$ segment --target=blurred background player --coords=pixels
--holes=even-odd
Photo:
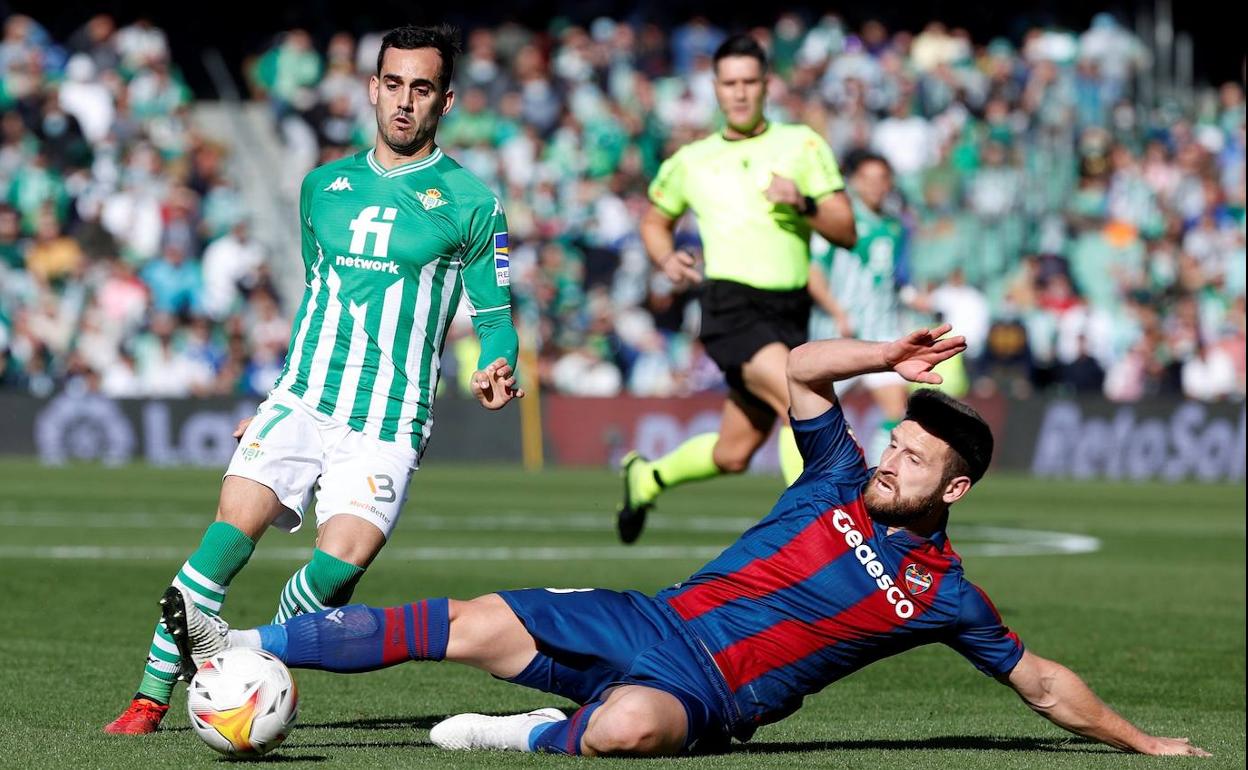
[[[812,229],[833,243],[852,248],[855,241],[853,216],[838,166],[825,140],[807,126],[772,123],[763,116],[768,74],[766,54],[754,37],[739,35],[727,38],[713,54],[715,96],[726,123],[723,131],[683,147],[663,164],[650,188],[651,207],[641,220],[640,233],[650,260],[677,286],[701,285],[702,321],[700,335],[707,352],[724,373],[729,386],[718,434],[708,433],[692,437],[669,454],[649,462],[633,451],[623,459],[624,493],[616,522],[621,540],[630,544],[640,535],[647,513],[662,490],[679,484],[745,470],[770,433],[777,416],[785,423],[780,440],[781,467],[787,485],[800,474],[801,460],[787,425],[788,398],[784,365],[790,350],[806,340],[811,301],[807,289]],[[680,217],[691,208],[696,215],[703,244],[705,282],[690,251],[675,248],[673,233]]]
[[[282,590],[275,621],[344,604],[397,523],[412,471],[417,468],[432,429],[432,403],[437,386],[439,356],[462,291],[466,294],[482,349],[473,379],[476,398],[488,409],[498,409],[524,392],[513,387],[517,337],[511,323],[507,229],[502,207],[494,194],[434,143],[439,120],[452,108],[451,77],[460,42],[454,27],[407,27],[392,30],[383,40],[369,90],[378,129],[375,147],[313,170],[301,185],[300,215],[307,290],[294,323],[286,365],[255,419],[240,424],[241,441],[225,474],[216,519],[173,581],[204,613],[219,614],[231,581],[249,560],[257,541],[270,525],[291,532],[299,528],[316,489],[317,546],[309,563],[296,572]],[[179,674],[177,647],[158,623],[138,691],[127,710],[104,729],[113,734],[146,734],[158,729]]]
[[[1025,649],[982,590],[968,579],[946,532],[951,508],[981,480],[991,461],[994,443],[990,428],[973,409],[940,392],[916,392],[878,467],[870,470],[839,406],[833,383],[866,372],[893,371],[913,382],[940,384],[932,367],[965,349],[963,337],[944,338],[948,324],[889,342],[813,341],[792,352],[787,366],[793,426],[806,469],[764,519],[693,576],[654,595],[598,589],[530,589],[489,594],[467,602],[436,598],[384,609],[361,605],[292,618],[287,623],[237,632],[194,611],[172,587],[164,594],[164,615],[192,666],[231,646],[264,648],[291,666],[348,673],[370,671],[412,660],[447,660],[478,667],[507,681],[569,698],[582,706],[569,718],[553,707],[510,716],[459,714],[431,727],[429,740],[441,748],[508,750],[596,756],[652,756],[725,749],[730,739],[749,740],[759,726],[782,720],[801,708],[804,698],[874,662],[925,644],[946,643],[981,671],[1014,690],[1030,708],[1064,729],[1125,751],[1165,755],[1210,756],[1186,740],[1147,734],[1108,707],[1074,671]]]
[[[845,158],[858,241],[850,249],[833,245],[815,254],[809,276],[810,293],[815,302],[810,325],[810,339],[853,337],[866,340],[896,339],[908,325],[903,319],[904,305],[914,301],[916,291],[909,283],[905,230],[902,222],[887,209],[893,188],[893,171],[884,156],[859,150]],[[841,393],[859,384],[869,390],[882,415],[877,431],[865,441],[868,460],[877,461],[888,442],[888,438],[905,413],[908,387],[904,380],[893,372],[868,373],[842,383]]]

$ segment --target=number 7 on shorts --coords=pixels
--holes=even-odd
[[[271,429],[280,421],[291,414],[293,410],[291,408],[275,403],[272,407],[272,411],[276,413],[264,426],[257,435],[257,439],[264,439]]]

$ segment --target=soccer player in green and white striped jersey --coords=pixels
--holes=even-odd
[[[891,165],[881,155],[859,150],[846,158],[850,191],[858,238],[852,250],[834,245],[813,257],[809,287],[817,305],[811,315],[810,330],[811,339],[851,337],[869,341],[894,339],[904,335],[904,330],[912,326],[904,314],[918,294],[909,283],[905,225],[887,210],[886,202],[894,187]],[[858,384],[869,390],[882,415],[874,435],[864,442],[868,462],[875,465],[888,445],[893,430],[904,417],[909,393],[908,383],[894,372],[864,374],[837,384],[840,394]]]
[[[310,561],[293,575],[282,591],[275,620],[346,603],[364,570],[384,545],[404,503],[410,472],[417,467],[433,426],[432,406],[447,329],[464,295],[483,347],[473,391],[485,409],[498,409],[522,394],[513,377],[518,340],[511,322],[507,225],[501,204],[492,192],[435,145],[437,126],[455,102],[450,85],[460,35],[453,27],[406,27],[385,35],[368,92],[376,114],[378,137],[372,149],[312,170],[303,181],[299,206],[306,291],[294,322],[285,368],[255,418],[239,425],[240,443],[224,478],[216,519],[173,581],[187,599],[211,615],[219,613],[232,579],[245,564],[266,527],[297,530],[316,492],[317,546]],[[138,692],[124,713],[104,729],[110,733],[139,734],[154,732],[164,715],[179,672],[177,646],[158,623]]]

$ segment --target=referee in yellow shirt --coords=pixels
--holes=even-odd
[[[838,166],[827,143],[808,126],[775,124],[764,119],[767,65],[764,48],[749,35],[736,35],[726,40],[714,54],[715,93],[727,124],[723,132],[686,145],[663,163],[649,191],[652,206],[641,221],[640,234],[651,261],[678,285],[702,284],[701,342],[726,376],[729,388],[719,432],[694,436],[668,455],[649,461],[632,451],[623,459],[624,497],[617,519],[619,535],[625,543],[635,542],[657,497],[665,489],[687,482],[744,470],[768,436],[778,415],[785,424],[780,437],[781,468],[787,485],[801,473],[801,459],[787,424],[789,397],[785,378],[788,351],[806,341],[811,300],[807,287],[810,264],[810,236],[813,229],[836,245],[851,249],[856,241],[854,218]],[[687,208],[695,212],[703,245],[704,279],[692,253],[674,248],[673,229]]]

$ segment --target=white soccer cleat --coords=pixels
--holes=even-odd
[[[165,592],[160,601],[162,612],[162,620],[168,633],[172,636],[183,658],[181,674],[188,680],[206,660],[230,647],[228,623],[221,618],[204,613],[197,607],[184,590],[177,586],[170,586]]]
[[[568,718],[562,711],[554,708],[544,708],[522,714],[506,716],[493,716],[471,713],[456,715],[440,722],[430,729],[430,741],[441,749],[456,750],[498,750],[529,751],[529,734],[538,726],[562,721]]]

